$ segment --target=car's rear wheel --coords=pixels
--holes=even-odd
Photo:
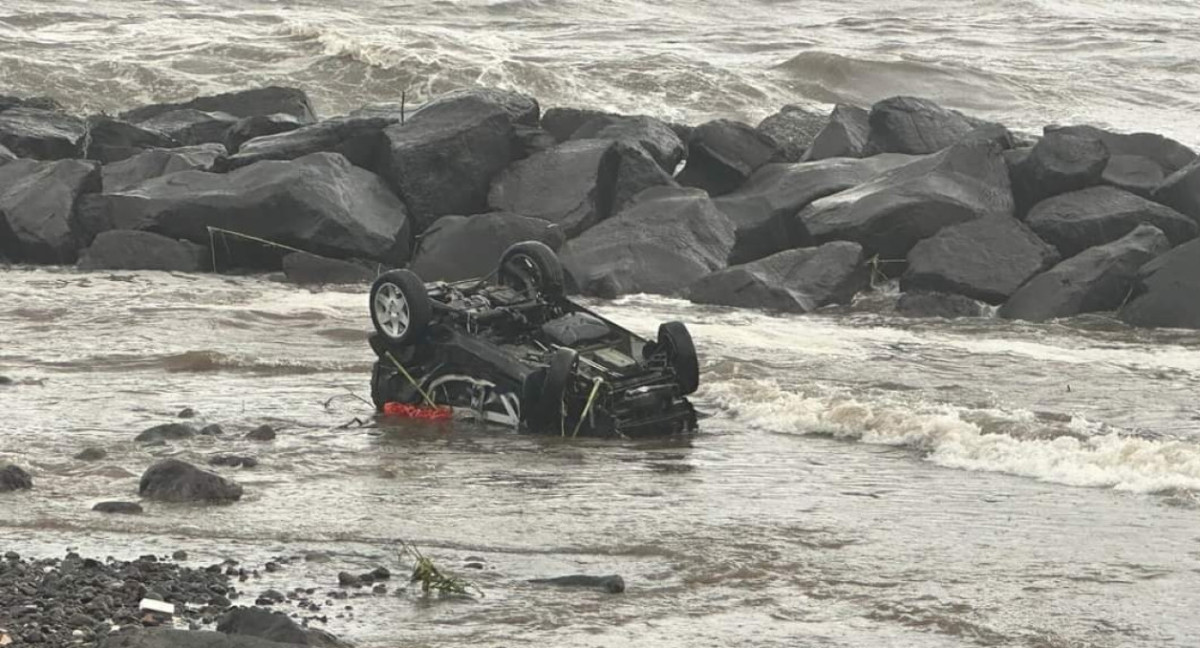
[[[497,279],[500,284],[530,295],[539,293],[547,297],[558,297],[565,293],[565,283],[562,265],[554,251],[547,245],[538,241],[524,241],[510,246],[501,257],[497,273]]]
[[[398,345],[415,343],[421,338],[431,321],[433,312],[432,304],[422,280],[410,270],[392,270],[378,277],[373,284],[370,293],[370,306],[372,322],[377,333],[389,342]]]
[[[540,376],[531,383],[525,394],[526,399],[532,398],[533,403],[527,402],[522,404],[522,408],[529,408],[525,419],[532,428],[538,431],[546,430],[561,422],[563,415],[563,404],[578,362],[578,353],[574,350],[566,347],[557,349],[551,358],[549,365]]]
[[[693,340],[687,328],[682,322],[672,321],[661,324],[658,331],[657,345],[665,351],[668,362],[674,370],[683,395],[693,394],[699,387],[699,363]]]

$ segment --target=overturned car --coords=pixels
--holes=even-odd
[[[377,277],[370,291],[370,312],[375,331],[369,341],[378,358],[374,366],[371,389],[374,403],[380,412],[395,404],[437,407],[534,432],[564,435],[639,436],[682,433],[696,429],[696,413],[686,397],[698,388],[699,365],[692,338],[682,322],[662,323],[655,340],[646,340],[566,298],[563,269],[555,253],[541,242],[529,241],[510,246],[491,275],[466,281],[425,283],[411,270],[392,270]]]

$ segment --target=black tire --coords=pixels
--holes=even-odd
[[[423,282],[416,274],[408,270],[391,270],[379,276],[372,285],[369,304],[372,322],[376,332],[385,340],[394,345],[412,344],[420,340],[432,320],[433,307]]]
[[[500,284],[525,293],[539,293],[546,297],[561,297],[565,292],[565,283],[562,265],[554,251],[544,243],[537,241],[524,241],[512,245],[502,254],[497,273],[497,280]]]
[[[377,360],[373,366],[371,382],[371,397],[377,411],[382,411],[386,402],[388,402],[392,396],[391,381],[396,371],[388,372],[382,360]]]
[[[693,340],[687,328],[682,322],[672,321],[661,324],[658,331],[657,343],[661,349],[665,349],[668,361],[675,371],[683,395],[693,394],[699,387],[699,363]]]
[[[530,382],[530,387],[541,387],[527,390],[537,392],[532,403],[522,403],[522,409],[529,408],[529,413],[525,420],[534,431],[543,431],[549,429],[562,419],[562,404],[576,367],[578,360],[578,352],[569,348],[559,348],[554,353],[547,368],[538,378]]]

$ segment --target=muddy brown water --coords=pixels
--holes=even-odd
[[[990,321],[907,321],[854,312],[799,317],[707,308],[650,296],[593,304],[605,314],[645,335],[667,318],[687,321],[703,354],[702,432],[690,438],[635,442],[541,438],[461,422],[339,427],[372,411],[350,394],[367,395],[371,354],[363,339],[370,325],[362,286],[312,292],[261,278],[18,269],[3,273],[0,303],[0,372],[17,382],[0,388],[0,461],[15,461],[34,473],[35,491],[0,495],[0,548],[53,557],[72,547],[91,555],[127,557],[185,549],[197,566],[232,558],[257,567],[274,556],[329,551],[329,562],[299,562],[241,585],[247,599],[270,587],[335,589],[337,571],[363,571],[381,563],[402,577],[409,564],[394,553],[398,540],[412,541],[438,564],[475,581],[487,596],[473,601],[427,601],[411,591],[333,602],[327,629],[363,646],[624,646],[1015,646],[1043,648],[1200,645],[1200,552],[1199,337],[1195,333],[1130,331],[1101,317],[1037,326]],[[95,501],[136,498],[137,479],[151,461],[172,455],[198,463],[215,453],[246,453],[261,459],[255,470],[216,469],[246,486],[246,498],[231,506],[203,507],[147,503],[144,517],[106,516],[89,511]],[[139,430],[169,420],[185,406],[225,428],[227,435],[143,448],[131,441]],[[623,595],[546,588],[527,579],[574,573],[623,575],[629,587]],[[245,442],[240,435],[265,422],[281,431],[272,443]],[[109,459],[88,464],[70,457],[89,444],[107,448]],[[463,567],[479,557],[485,570]]]

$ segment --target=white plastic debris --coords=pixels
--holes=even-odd
[[[141,611],[150,612],[172,616],[175,614],[175,605],[153,599],[143,598],[138,606]]]
[[[0,646],[6,646],[12,644],[13,642],[12,638],[4,631],[0,631]]]

